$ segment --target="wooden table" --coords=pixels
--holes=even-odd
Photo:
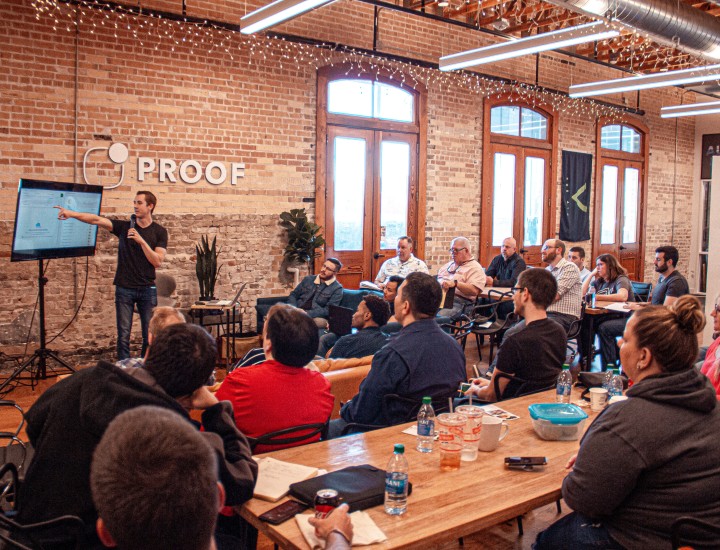
[[[405,444],[413,491],[408,502],[408,511],[402,516],[388,516],[380,505],[367,511],[389,540],[372,548],[421,548],[474,533],[555,501],[561,497],[561,484],[566,474],[565,464],[578,448],[579,441],[543,441],[534,432],[528,410],[529,404],[555,401],[555,391],[550,391],[501,402],[500,407],[517,415],[518,419],[509,421],[510,431],[497,450],[489,453],[480,452],[476,462],[463,462],[460,469],[454,472],[441,472],[439,468],[439,453],[421,454],[415,450],[415,438],[401,432],[408,424],[275,452],[269,454],[280,460],[324,468],[331,472],[347,466],[368,463],[384,469],[392,454],[394,442]],[[278,504],[253,498],[241,508],[241,515],[269,538],[284,548],[308,549],[294,519],[275,527],[260,521],[258,516]],[[526,472],[508,470],[504,465],[505,456],[547,456],[548,464],[543,471]],[[585,408],[588,415],[587,427],[596,414]],[[573,389],[573,400],[580,399],[580,390]]]

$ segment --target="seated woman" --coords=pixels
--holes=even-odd
[[[627,276],[627,272],[619,263],[616,257],[611,254],[600,254],[596,261],[596,267],[585,280],[581,289],[584,297],[592,288],[596,295],[596,299],[601,302],[623,302],[634,301],[634,295],[631,282]],[[595,331],[600,337],[603,370],[607,364],[615,365],[617,361],[617,345],[614,337],[604,338],[603,335],[607,333],[621,334],[627,319],[627,315],[614,312],[595,317]],[[590,340],[596,336],[587,334],[587,325],[583,324],[584,336],[580,338],[582,343]],[[589,350],[581,349],[582,356],[587,358]]]
[[[709,381],[692,366],[698,347],[697,334],[705,324],[701,306],[694,297],[686,294],[669,307],[649,306],[634,313],[628,322],[621,340],[620,355],[624,370],[634,384],[627,392],[628,399],[608,406],[593,422],[582,439],[578,453],[567,463],[571,471],[563,481],[562,496],[574,511],[539,534],[533,549],[584,548],[622,549],[627,548],[669,548],[671,526],[679,516],[690,516],[720,525],[720,462],[707,459],[720,454],[720,409]],[[693,548],[718,548],[714,536],[696,533],[693,539],[682,541]]]
[[[714,340],[708,349],[701,367],[701,372],[709,378],[715,388],[717,397],[720,401],[720,298],[718,298],[710,315],[714,318],[713,335]]]

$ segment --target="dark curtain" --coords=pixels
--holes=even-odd
[[[576,242],[590,239],[589,215],[590,210],[592,164],[592,154],[562,151],[562,194],[559,239],[567,241]]]

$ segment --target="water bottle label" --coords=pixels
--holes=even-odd
[[[404,495],[406,491],[407,478],[407,474],[396,472],[388,472],[386,475],[385,491],[392,495]]]
[[[558,384],[556,388],[556,391],[558,395],[570,395],[571,393],[571,385],[567,384]]]
[[[434,436],[434,420],[418,420],[417,427],[417,434],[420,436]]]

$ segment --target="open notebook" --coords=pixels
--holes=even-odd
[[[317,475],[319,470],[316,468],[277,460],[269,457],[255,459],[259,468],[258,477],[254,492],[254,497],[273,502],[277,501],[287,495],[291,484],[309,479]]]

